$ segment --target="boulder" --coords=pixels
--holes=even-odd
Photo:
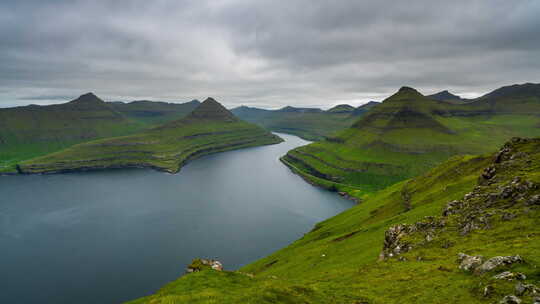
[[[523,301],[517,297],[513,295],[507,295],[498,303],[503,304],[519,304]]]
[[[525,280],[526,278],[526,276],[524,274],[520,273],[514,273],[509,271],[505,271],[503,272],[498,274],[494,276],[493,275],[493,279],[504,280],[510,280],[508,281],[515,280]]]
[[[481,265],[482,265],[483,260],[483,256],[471,256],[464,253],[459,253],[458,255],[458,259],[460,262],[459,269],[466,271],[472,271],[474,270]]]
[[[502,266],[507,266],[515,263],[519,263],[523,262],[523,259],[518,255],[514,255],[516,256],[499,256],[493,257],[486,261],[476,269],[476,272],[481,273],[485,273],[493,270]]]

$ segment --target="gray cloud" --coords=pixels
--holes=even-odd
[[[426,93],[447,89],[471,97],[508,84],[540,81],[540,2],[533,0],[504,1],[500,0],[465,1],[393,1],[323,0],[263,1],[237,0],[203,1],[142,0],[78,1],[59,0],[51,1],[2,1],[0,8],[0,106],[11,106],[49,100],[48,96],[75,96],[91,90],[106,99],[127,99],[188,100],[213,96],[230,106],[245,104],[269,107],[279,107],[287,104],[324,107],[343,102],[358,104],[373,99],[382,99],[403,85],[413,86]]]

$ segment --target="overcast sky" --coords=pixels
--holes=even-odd
[[[0,2],[0,107],[64,102],[90,90],[106,100],[149,99],[171,101],[185,101],[212,96],[230,107],[241,104],[271,108],[287,105],[326,107],[340,103],[361,104],[370,100],[381,100],[405,85],[414,87],[427,95],[445,89],[467,97],[474,97],[504,85],[540,81],[540,0],[434,1],[291,0],[287,1],[223,0],[113,0],[87,1],[65,0],[5,0]]]

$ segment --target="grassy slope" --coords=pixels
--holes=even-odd
[[[127,103],[115,102],[108,103],[111,107],[128,118],[152,126],[157,126],[165,123],[183,118],[193,111],[201,102],[194,100],[186,103],[172,103],[149,101],[135,101]]]
[[[181,277],[165,286],[154,295],[134,301],[133,303],[490,303],[497,302],[502,296],[513,293],[514,282],[491,280],[495,272],[477,276],[459,270],[456,262],[457,252],[487,256],[520,254],[527,263],[512,268],[527,274],[527,282],[537,284],[540,280],[540,229],[536,223],[539,216],[539,206],[526,206],[523,201],[509,204],[509,200],[500,200],[488,211],[494,214],[490,219],[491,228],[474,231],[465,236],[460,235],[453,223],[463,215],[451,216],[445,229],[436,233],[432,242],[423,242],[411,235],[415,248],[403,255],[407,261],[392,260],[377,261],[383,246],[384,234],[389,226],[401,223],[414,223],[428,216],[439,216],[449,201],[461,198],[474,188],[483,169],[493,162],[493,155],[479,156],[457,156],[416,178],[401,182],[372,195],[361,204],[315,226],[313,230],[289,246],[236,272],[222,272],[207,270]],[[526,193],[526,198],[540,192],[540,139],[523,143],[511,144],[511,153],[519,156],[498,166],[493,184],[475,189],[483,195],[500,191],[501,187],[517,176],[535,183],[537,188]],[[492,295],[484,297],[481,292],[488,283],[496,288]],[[513,212],[517,217],[509,221],[501,221],[502,212]],[[528,294],[524,300],[531,301]]]
[[[338,190],[350,192],[358,196],[384,188],[397,182],[424,172],[452,155],[484,153],[495,149],[511,136],[540,136],[540,94],[536,96],[487,96],[471,103],[458,105],[435,101],[423,96],[415,90],[405,88],[389,98],[355,123],[351,128],[338,133],[335,137],[290,151],[283,160],[295,168],[297,172],[314,182],[330,188],[335,185]]]
[[[330,112],[326,111],[295,111],[273,110],[267,110],[245,107],[241,107],[231,110],[235,115],[242,119],[259,125],[265,128],[273,131],[287,133],[295,135],[307,140],[321,140],[340,130],[350,127],[360,116],[364,112],[360,111],[354,115],[352,115],[353,110],[347,111],[340,111],[347,107],[342,106]]]
[[[20,169],[25,173],[50,173],[83,170],[125,167],[149,167],[170,172],[177,172],[186,161],[199,156],[216,152],[252,146],[277,143],[280,139],[261,128],[239,120],[215,101],[208,99],[187,117],[147,131],[128,136],[109,138],[80,144],[59,152],[33,159],[20,163]]]
[[[31,106],[0,109],[0,172],[13,172],[15,164],[19,161],[54,152],[78,143],[95,139],[134,133],[144,128],[143,124],[128,119],[92,94],[86,94],[73,101],[62,104],[46,106]]]

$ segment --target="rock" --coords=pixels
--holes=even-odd
[[[538,294],[540,293],[540,288],[532,284],[525,284],[521,282],[518,282],[515,286],[515,291],[516,295],[521,296],[527,293]]]
[[[517,297],[513,295],[507,295],[498,303],[503,304],[520,304],[522,301]]]
[[[518,280],[525,280],[526,278],[526,276],[524,274],[520,273],[514,273],[509,271],[505,271],[503,272],[498,274],[494,276],[493,275],[493,279],[506,280],[510,280],[510,281],[515,279]]]
[[[221,262],[217,261],[213,261],[211,265],[211,268],[218,271],[222,271],[223,270],[223,266]]]
[[[470,256],[466,254],[462,253],[458,253],[458,259],[460,262],[459,269],[466,271],[472,271],[474,270],[481,265],[483,261],[483,257],[481,256]]]
[[[536,195],[532,196],[527,202],[527,205],[540,205],[540,195]]]
[[[477,273],[483,273],[491,271],[501,266],[511,265],[511,264],[524,262],[523,261],[523,259],[518,255],[514,255],[516,256],[498,256],[491,258],[482,264],[480,267],[476,268]]]
[[[190,263],[192,264],[188,265],[186,269],[186,273],[191,273],[200,271],[204,268],[207,267],[214,270],[218,271],[222,271],[223,267],[222,263],[216,260],[208,259],[195,259]]]
[[[533,304],[540,304],[540,297],[534,297],[533,302]]]
[[[448,203],[446,207],[443,211],[442,215],[445,216],[449,216],[449,215],[457,213],[457,211],[461,208],[463,203],[462,202],[458,200],[454,200],[454,201]]]
[[[484,288],[483,293],[484,297],[489,297],[492,293],[493,295],[494,290],[494,287],[490,285],[488,285]]]
[[[383,246],[383,250],[379,257],[381,260],[398,255],[403,252],[409,251],[410,247],[406,242],[402,242],[402,237],[412,232],[413,230],[413,226],[405,224],[397,224],[399,225],[391,226],[385,233],[385,237]]]
[[[495,174],[496,173],[496,169],[495,166],[492,165],[484,169],[484,170],[481,176],[485,179],[488,180],[492,178]]]

